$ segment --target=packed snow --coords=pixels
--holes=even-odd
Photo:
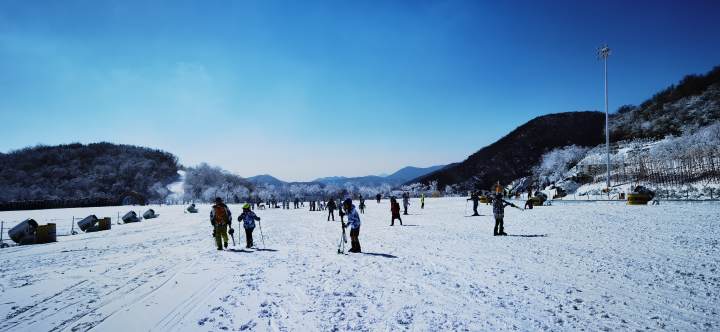
[[[133,207],[118,207],[0,212],[0,221],[15,222],[30,217],[42,223],[56,221],[60,235],[69,231],[72,218],[93,214],[114,217],[111,231],[59,237],[57,243],[0,249],[0,331],[131,331],[150,330],[173,331],[325,331],[410,330],[414,331],[483,330],[634,330],[638,329],[720,330],[720,246],[720,204],[664,202],[659,206],[628,206],[618,202],[562,202],[525,211],[507,207],[505,218],[507,237],[492,237],[492,207],[480,204],[481,217],[468,217],[472,209],[463,198],[427,199],[424,211],[414,199],[408,216],[403,216],[403,226],[390,227],[389,203],[368,200],[360,235],[363,254],[338,255],[337,246],[342,232],[338,222],[326,222],[326,212],[299,210],[259,210],[264,244],[259,229],[255,229],[256,250],[240,249],[245,235],[238,230],[233,251],[216,251],[208,218],[210,206],[200,204],[198,214],[184,213],[184,206],[151,206],[161,217],[133,224],[115,225],[115,219]],[[236,219],[241,210],[238,205],[229,205]],[[148,207],[134,207],[140,215]]]

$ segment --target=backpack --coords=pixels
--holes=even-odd
[[[225,225],[227,222],[228,217],[227,213],[227,209],[224,206],[220,205],[215,205],[214,207],[213,205],[214,215],[214,220],[217,226],[218,225]]]

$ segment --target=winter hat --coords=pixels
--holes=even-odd
[[[345,199],[343,203],[344,204],[352,205],[352,199],[349,197],[345,198]]]
[[[222,199],[223,198],[217,197],[216,197],[214,201],[216,202],[214,203],[221,203],[223,202]]]
[[[242,207],[244,209],[250,209],[250,207],[251,207],[249,203],[245,203]]]

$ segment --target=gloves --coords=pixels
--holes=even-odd
[[[232,228],[230,228],[228,232],[229,232],[230,235],[233,235],[234,233],[234,229]]]
[[[212,236],[213,238],[216,237],[216,231],[217,230],[213,229]]]

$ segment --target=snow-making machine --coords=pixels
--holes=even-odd
[[[636,186],[633,191],[627,194],[627,205],[645,205],[655,197],[655,193],[651,190],[643,186]]]
[[[157,215],[153,209],[148,209],[147,211],[143,213],[143,218],[146,219],[151,219],[156,218],[160,215],[158,213]]]

